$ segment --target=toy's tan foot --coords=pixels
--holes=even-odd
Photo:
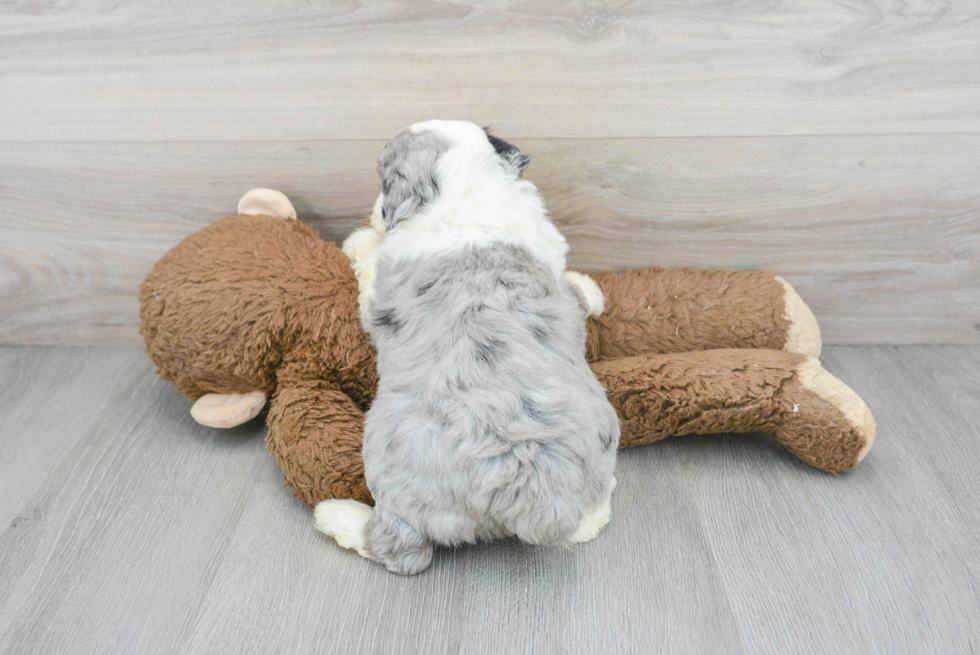
[[[564,275],[566,280],[574,287],[578,289],[585,307],[587,317],[594,316],[600,316],[604,310],[604,296],[598,284],[590,277],[584,274],[574,271],[566,271]]]
[[[315,526],[319,531],[332,538],[343,548],[354,550],[363,557],[368,557],[365,550],[365,529],[373,514],[373,508],[363,503],[348,499],[332,499],[319,502],[314,511]]]
[[[797,376],[802,387],[815,394],[838,410],[851,425],[856,437],[862,444],[857,452],[855,464],[863,460],[872,447],[876,430],[876,423],[870,410],[861,398],[844,383],[824,369],[816,358],[811,357],[798,368]]]
[[[784,314],[789,323],[788,335],[782,350],[819,358],[822,348],[822,340],[820,330],[815,317],[810,309],[789,283],[779,276],[775,276],[776,280],[782,284],[785,290],[783,298],[784,304]]]
[[[285,195],[278,191],[265,188],[256,188],[245,193],[239,201],[237,209],[238,214],[251,215],[263,215],[296,219],[297,214],[292,204]]]
[[[793,377],[785,381],[773,399],[775,407],[781,408],[782,418],[772,417],[777,426],[770,431],[775,438],[801,459],[814,466],[832,472],[844,472],[853,469],[867,454],[873,445],[876,427],[873,416],[864,401],[849,387],[823,368],[817,358],[807,357],[797,365]]]
[[[190,411],[193,418],[200,424],[216,428],[231,428],[245,423],[259,414],[266,403],[267,397],[265,393],[258,391],[242,394],[217,394],[213,393],[204,395],[195,402]]]

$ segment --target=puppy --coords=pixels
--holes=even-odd
[[[602,295],[592,279],[565,271],[567,244],[548,217],[537,188],[520,177],[530,157],[470,122],[428,121],[401,131],[383,149],[378,168],[382,191],[370,227],[357,233],[345,244],[362,287],[362,321],[378,352],[379,389],[365,421],[363,454],[367,484],[376,501],[374,509],[353,501],[329,500],[316,507],[316,527],[340,543],[400,574],[416,574],[430,565],[434,544],[455,545],[511,535],[531,544],[558,545],[590,541],[607,522],[619,430],[618,418],[585,360],[586,314],[601,311]]]

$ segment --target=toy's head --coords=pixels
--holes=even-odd
[[[141,333],[161,377],[175,384],[182,393],[194,400],[207,393],[223,394],[261,392],[271,397],[277,386],[277,371],[286,364],[308,366],[312,375],[351,387],[354,399],[366,403],[374,373],[373,351],[359,324],[357,305],[357,285],[348,259],[335,244],[323,242],[312,229],[295,220],[263,215],[227,216],[182,241],[157,262],[140,287]]]

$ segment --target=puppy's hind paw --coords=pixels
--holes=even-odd
[[[596,538],[601,530],[609,523],[611,512],[611,494],[617,484],[616,478],[612,477],[605,502],[600,506],[587,513],[581,519],[578,527],[576,531],[569,539],[569,543],[574,544],[586,543]]]
[[[364,549],[365,543],[365,528],[373,513],[373,508],[363,503],[348,499],[333,499],[320,502],[315,508],[314,515],[316,528],[336,541],[338,545],[344,548],[354,550],[363,557],[368,557]]]
[[[605,505],[595,510],[582,518],[576,531],[569,539],[569,543],[575,544],[586,543],[596,538],[600,532],[608,523],[610,519],[610,506],[608,502]]]

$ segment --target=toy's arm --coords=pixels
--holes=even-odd
[[[311,508],[323,500],[334,498],[347,498],[374,504],[365,481],[361,451],[364,423],[364,412],[334,384],[320,380],[282,381],[271,403],[267,420],[269,427],[267,446],[276,458],[285,476],[285,483],[293,487],[296,495]]]
[[[342,246],[342,250],[351,260],[353,270],[358,283],[358,302],[362,317],[365,316],[370,300],[374,293],[374,281],[378,249],[385,236],[373,227],[364,227],[357,230],[347,237]]]
[[[815,358],[782,351],[730,349],[661,355],[648,354],[596,362],[591,365],[622,421],[621,448],[656,442],[666,437],[695,434],[764,432],[770,434],[802,460],[815,467],[834,472],[850,470],[863,458],[873,443],[876,424],[867,406],[856,393],[821,367]]]
[[[668,269],[654,267],[633,269],[619,273],[605,272],[588,272],[605,295],[605,312],[589,321],[589,359],[630,356],[645,353],[666,353],[723,348],[765,348],[819,356],[821,345],[820,332],[813,314],[788,283],[776,276],[759,271]]]
[[[383,195],[378,195],[369,218],[363,227],[356,230],[347,237],[342,245],[343,252],[350,258],[355,275],[358,282],[358,302],[362,317],[364,317],[374,290],[374,281],[378,250],[385,236],[385,229],[382,218],[382,211]]]

